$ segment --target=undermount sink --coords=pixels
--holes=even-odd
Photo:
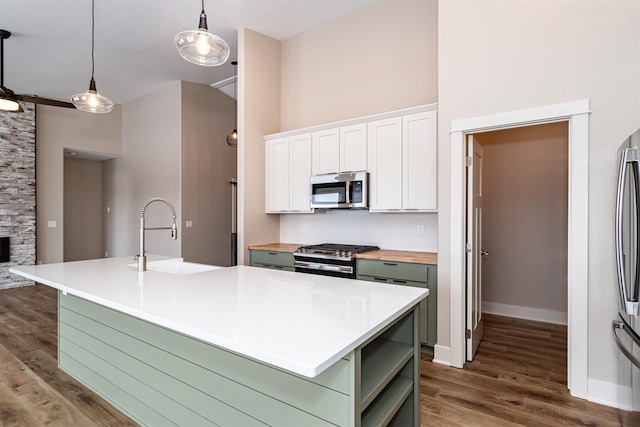
[[[178,275],[185,275],[220,269],[225,267],[218,266],[186,262],[179,260],[172,260],[168,261],[159,261],[147,263],[147,271],[155,271]],[[127,264],[132,267],[137,267],[137,264]]]

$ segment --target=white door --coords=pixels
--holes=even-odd
[[[469,135],[467,142],[468,164],[467,171],[467,245],[466,270],[467,274],[466,281],[467,285],[466,298],[467,304],[466,327],[466,352],[467,360],[472,361],[483,335],[482,300],[482,255],[489,255],[482,248],[482,184],[483,152],[482,148],[472,135]]]

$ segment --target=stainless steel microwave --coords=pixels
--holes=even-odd
[[[312,176],[310,180],[311,188],[311,208],[339,208],[364,209],[368,208],[368,173],[365,171],[347,172],[342,173],[318,175]]]

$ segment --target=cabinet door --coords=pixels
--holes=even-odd
[[[312,150],[311,133],[297,135],[290,137],[290,188],[289,211],[310,212],[310,181],[312,166],[311,162],[312,156]]]
[[[339,139],[339,128],[325,130],[312,133],[313,166],[312,171],[314,175],[339,172],[340,167],[339,156],[340,152]]]
[[[402,194],[403,198],[402,207],[406,210],[437,210],[436,192],[437,188],[436,123],[436,111],[429,111],[403,117],[402,145],[403,157],[403,179]]]
[[[266,202],[266,212],[270,213],[287,211],[289,209],[290,187],[290,152],[289,137],[266,141],[266,166],[265,170],[266,174],[265,180]]]
[[[398,117],[368,123],[368,160],[370,176],[370,210],[398,210],[402,208],[402,119]]]
[[[340,172],[351,171],[363,171],[367,170],[367,129],[366,124],[362,124],[354,125],[340,128]]]

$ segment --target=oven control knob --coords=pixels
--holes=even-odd
[[[335,256],[339,257],[340,255],[340,250],[336,250],[335,252]]]
[[[352,255],[352,251],[348,250],[350,251],[347,251],[346,256],[348,257],[352,257],[353,253]]]

